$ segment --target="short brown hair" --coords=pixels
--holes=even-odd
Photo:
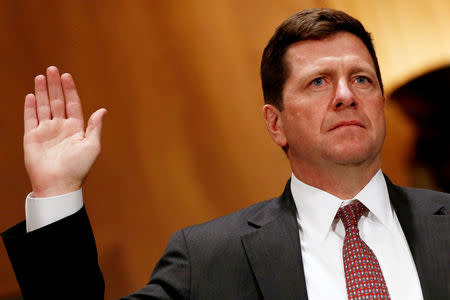
[[[370,33],[366,31],[360,21],[341,11],[331,9],[315,8],[302,11],[290,17],[279,26],[265,48],[262,56],[260,72],[265,103],[273,105],[282,111],[283,107],[283,90],[285,82],[289,76],[289,67],[286,62],[285,55],[287,48],[292,44],[304,40],[318,40],[326,38],[339,32],[349,32],[360,38],[367,48],[373,60],[381,90],[384,95],[384,91],[379,66]]]

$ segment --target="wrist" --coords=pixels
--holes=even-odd
[[[45,188],[33,187],[32,197],[35,198],[45,198],[57,196],[66,194],[77,191],[81,188],[81,185],[73,185],[69,186],[59,186],[61,187],[56,186]]]

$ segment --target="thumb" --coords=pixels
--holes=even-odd
[[[102,121],[105,114],[106,116],[107,110],[103,108],[101,108],[95,112],[91,115],[88,121],[86,132],[86,138],[94,142],[100,142],[102,127]]]

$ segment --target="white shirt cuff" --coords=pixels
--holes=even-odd
[[[80,210],[83,206],[83,200],[82,189],[69,193],[57,196],[45,198],[33,198],[33,193],[28,194],[25,205],[26,223],[26,230],[29,232],[46,226],[73,214]]]

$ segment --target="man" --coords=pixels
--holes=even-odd
[[[142,289],[123,299],[407,299],[445,299],[449,296],[448,239],[448,212],[449,195],[430,191],[402,188],[394,185],[381,174],[381,149],[385,135],[384,97],[379,67],[370,36],[358,21],[342,12],[328,9],[313,9],[298,13],[280,25],[264,51],[261,72],[265,102],[263,110],[267,128],[274,141],[285,150],[293,174],[282,195],[210,222],[181,230],[174,234],[163,256],[155,268],[149,283]],[[27,95],[25,102],[25,164],[32,183],[34,198],[27,197],[27,220],[8,230],[3,238],[25,298],[103,299],[104,283],[98,266],[95,243],[86,213],[82,205],[80,186],[99,152],[101,125],[105,110],[99,110],[92,115],[84,132],[80,103],[71,76],[65,73],[60,77],[55,67],[47,69],[47,79],[43,76],[36,77],[36,95]]]

